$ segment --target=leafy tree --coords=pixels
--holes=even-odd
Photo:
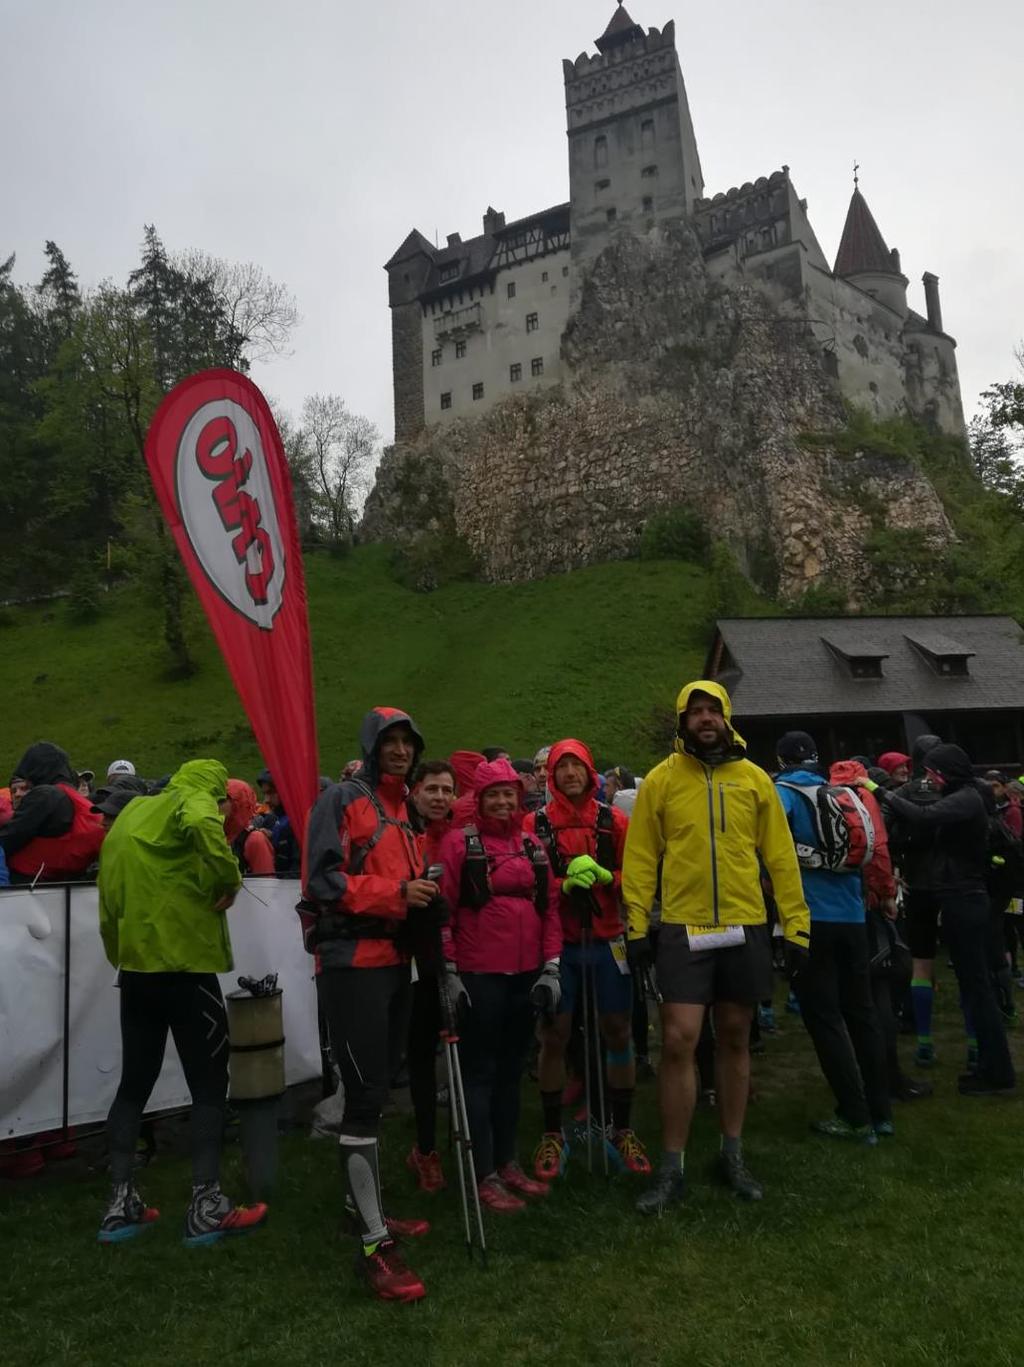
[[[306,398],[302,412],[302,434],[309,453],[302,457],[311,473],[314,495],[314,519],[330,541],[337,545],[351,543],[359,503],[368,483],[378,453],[380,433],[367,418],[349,412],[341,396],[316,394]]]

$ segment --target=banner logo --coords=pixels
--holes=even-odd
[[[205,403],[191,415],[178,442],[175,477],[178,507],[187,537],[203,570],[213,587],[234,609],[263,630],[270,630],[283,601],[286,572],[286,560],[266,456],[259,430],[248,410],[225,396]]]

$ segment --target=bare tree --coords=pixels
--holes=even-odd
[[[230,362],[237,367],[242,360],[266,361],[275,356],[288,354],[287,347],[291,331],[301,321],[295,299],[286,287],[273,280],[255,263],[231,263],[197,250],[175,255],[173,265],[187,277],[205,282],[216,300],[229,330]]]
[[[376,461],[380,440],[378,429],[366,418],[349,412],[340,396],[315,394],[306,398],[303,406],[301,427],[312,472],[318,520],[331,540],[339,544],[351,540],[357,511]]]

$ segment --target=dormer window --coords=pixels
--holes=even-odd
[[[968,650],[955,640],[940,633],[923,630],[905,637],[921,658],[937,676],[948,678],[963,678],[970,677],[969,662],[975,653]]]
[[[857,639],[846,639],[838,634],[830,636],[822,636],[821,640],[853,680],[880,680],[884,677],[883,670],[884,661],[888,658],[888,653],[873,644]]]
[[[459,274],[459,264],[458,262],[440,267],[440,282],[445,283],[458,278]]]

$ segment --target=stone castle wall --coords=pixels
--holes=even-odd
[[[846,586],[854,604],[870,578],[864,547],[883,509],[886,527],[922,530],[939,548],[953,536],[939,499],[925,477],[907,462],[806,445],[800,434],[840,429],[845,419],[838,388],[809,329],[793,325],[757,287],[716,283],[707,273],[700,244],[691,227],[678,224],[638,238],[626,233],[613,239],[588,272],[563,341],[564,383],[549,391],[504,402],[482,418],[426,433],[385,453],[366,511],[362,534],[368,539],[406,540],[428,530],[455,531],[468,542],[491,580],[520,580],[635,554],[647,517],[671,504],[686,503],[700,512],[756,581],[789,599],[822,580]]]

